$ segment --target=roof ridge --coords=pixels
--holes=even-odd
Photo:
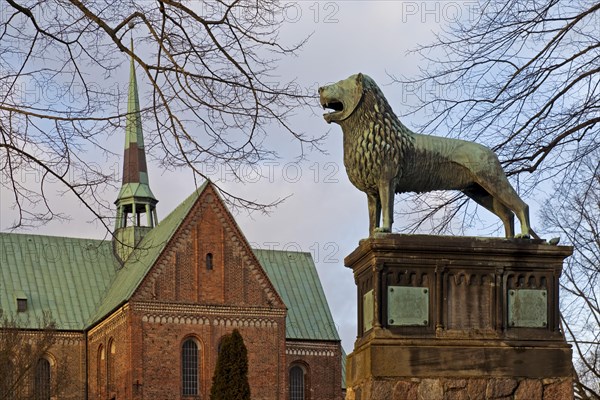
[[[97,242],[104,243],[110,242],[110,239],[103,239],[80,237],[66,236],[47,234],[41,234],[21,232],[0,232],[0,235],[8,235],[31,236],[41,238],[62,239],[88,241],[93,241]],[[312,257],[312,253],[308,251],[287,250],[273,249],[264,248],[251,246],[251,249],[255,251],[268,252],[287,253],[300,254],[304,254]],[[162,220],[165,220],[180,207],[191,197],[195,194],[196,190],[198,190],[202,187],[200,187],[197,189],[184,200],[170,213]]]
[[[260,251],[276,252],[281,253],[303,254],[310,256],[312,259],[312,253],[308,251],[287,250],[273,249],[269,249],[254,247],[252,247],[253,250]]]
[[[26,236],[30,236],[42,238],[62,239],[77,240],[92,241],[101,242],[110,242],[110,240],[106,239],[85,238],[68,236],[55,235],[45,234],[41,234],[21,232],[0,232],[0,235],[11,235]]]
[[[99,301],[96,311],[86,322],[87,327],[102,319],[125,300],[129,299],[154,265],[170,241],[181,224],[203,192],[208,186],[208,180],[196,189],[151,230],[145,236],[131,253],[127,260],[116,274]]]
[[[137,253],[148,250],[143,247],[145,242],[151,241],[153,237],[159,235],[161,227],[165,227],[181,212],[187,208],[186,215],[189,211],[195,202],[195,201],[206,188],[208,181],[206,181],[201,186],[196,189],[176,207],[150,231],[143,238],[133,251],[128,259],[124,264],[125,268],[127,264],[137,261],[131,257],[134,257]],[[169,241],[179,225],[177,225],[171,232],[165,243]]]

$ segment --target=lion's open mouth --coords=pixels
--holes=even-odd
[[[329,102],[325,103],[322,105],[324,109],[330,109],[336,111],[342,111],[343,109],[343,103],[338,101],[331,101],[333,102]]]
[[[323,117],[325,118],[326,122],[330,123],[336,120],[338,115],[344,111],[344,107],[342,102],[338,101],[325,101],[321,104],[324,109],[332,110],[332,111],[324,114]]]

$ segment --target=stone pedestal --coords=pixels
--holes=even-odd
[[[345,260],[345,265],[353,270],[358,291],[358,334],[353,353],[349,355],[347,363],[347,400],[426,400],[477,399],[569,400],[573,398],[571,350],[559,328],[559,281],[563,260],[573,252],[571,247],[550,245],[538,240],[383,234],[363,241]]]

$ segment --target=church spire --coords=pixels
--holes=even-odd
[[[149,184],[145,154],[138,92],[134,60],[132,56],[131,61],[127,113],[122,185],[120,192],[115,203],[117,207],[117,216],[115,230],[115,251],[121,261],[125,261],[129,255],[145,234],[157,224],[156,205],[157,201],[151,190]],[[131,39],[131,48],[133,53],[133,39]],[[145,218],[141,215],[145,213]]]

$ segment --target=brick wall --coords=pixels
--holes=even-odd
[[[285,361],[284,318],[273,316],[268,318],[250,317],[242,315],[230,315],[226,317],[217,313],[211,315],[202,310],[183,309],[178,312],[167,313],[138,305],[140,311],[134,319],[134,324],[140,323],[140,337],[134,339],[133,350],[134,358],[139,356],[141,368],[134,376],[134,380],[141,383],[144,398],[157,399],[172,399],[181,398],[181,355],[183,342],[189,338],[193,338],[199,346],[199,390],[200,398],[208,398],[214,369],[216,364],[219,343],[222,337],[237,328],[240,332],[248,349],[249,367],[249,379],[253,399],[280,399],[284,390],[285,380],[281,374]]]
[[[50,333],[53,337],[53,343],[41,357],[48,361],[50,368],[50,395],[52,399],[71,400],[78,400],[85,397],[85,340],[83,332],[55,332]],[[37,360],[31,359],[34,365],[20,378],[13,394],[18,398],[37,398],[35,379]],[[21,331],[19,340],[30,345],[35,349],[35,342],[40,340],[46,343],[48,332]],[[25,367],[24,363],[18,366]],[[29,353],[27,357],[33,357]]]
[[[320,342],[298,341],[288,341],[286,347],[286,399],[288,398],[289,388],[289,370],[293,365],[298,365],[302,366],[305,373],[306,400],[338,400],[343,399],[341,380],[341,346],[339,342]]]
[[[202,194],[165,249],[132,298],[136,301],[221,305],[245,307],[264,307],[284,310],[285,306],[232,218],[210,186]],[[207,268],[206,258],[208,254],[212,254],[212,268]]]
[[[88,334],[88,399],[95,399],[128,399],[132,397],[131,365],[133,365],[131,355],[130,336],[131,314],[128,306],[124,306],[91,330]]]
[[[85,339],[83,333],[75,332],[55,332],[55,342],[44,356],[50,363],[51,385],[51,393],[54,398],[63,400],[79,400],[85,396]],[[33,391],[33,375],[34,371],[32,369],[32,374],[28,389]],[[31,335],[33,340],[35,340],[35,333]]]
[[[282,399],[285,391],[285,323],[286,309],[233,220],[212,189],[207,189],[198,200],[132,298],[130,304],[134,314],[131,323],[132,359],[140,359],[139,366],[132,371],[132,381],[140,384],[137,389],[144,397],[154,399],[181,398],[181,354],[183,342],[188,338],[194,338],[199,348],[200,398],[208,397],[217,356],[218,345],[221,338],[236,328],[240,331],[248,348],[249,364],[249,378],[253,399]],[[207,254],[211,254],[212,264],[207,266]]]
[[[233,219],[210,186],[196,203],[127,304],[90,331],[88,337],[88,386],[90,399],[146,399],[159,400],[208,398],[221,338],[235,329],[239,330],[248,349],[250,386],[253,400],[282,400],[288,398],[287,381],[289,363],[301,360],[308,366],[310,376],[310,400],[339,400],[341,396],[341,352],[339,343],[321,343],[305,342],[286,345],[285,327],[286,307],[272,285]],[[199,348],[199,396],[182,396],[182,342],[192,337]],[[207,254],[211,254],[212,264],[207,267]],[[108,371],[112,369],[112,383],[108,383]]]

